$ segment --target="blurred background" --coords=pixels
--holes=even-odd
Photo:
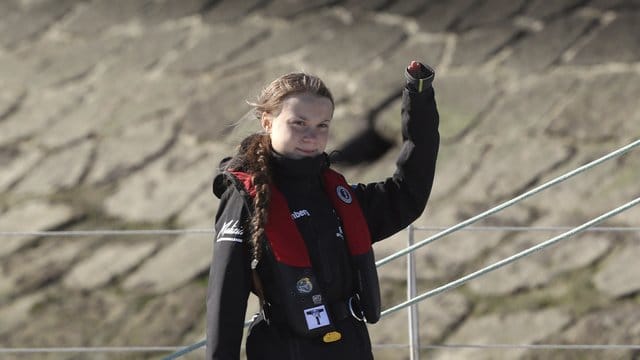
[[[416,241],[465,220],[640,138],[640,0],[369,0],[1,0],[0,7],[0,352],[1,359],[156,359],[171,352],[75,352],[11,353],[8,348],[77,347],[148,347],[189,345],[204,339],[206,285],[212,253],[212,226],[218,200],[211,194],[211,181],[220,159],[233,153],[237,141],[258,128],[247,105],[271,79],[290,71],[307,71],[323,77],[337,100],[329,150],[343,150],[337,167],[354,183],[380,180],[393,173],[400,142],[400,99],[404,68],[414,59],[434,66],[442,142],[432,197],[415,230]],[[587,350],[435,348],[428,345],[455,344],[640,344],[640,209],[633,208],[602,223],[603,230],[585,232],[460,287],[419,303],[421,355],[430,359],[638,359],[638,348]],[[474,224],[495,229],[458,231],[415,252],[419,294],[560,234],[563,228],[577,226],[640,195],[640,150],[633,150]],[[407,315],[401,310],[370,327],[376,359],[408,359]],[[385,309],[406,299],[404,258],[379,268]],[[407,246],[408,232],[402,232],[374,247],[379,260]],[[184,359],[203,358],[201,347]],[[39,231],[70,231],[55,236]],[[253,296],[247,319],[256,307]]]

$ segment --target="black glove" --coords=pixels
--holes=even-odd
[[[415,70],[410,71],[408,67],[405,70],[406,86],[410,91],[419,93],[431,87],[435,75],[435,71],[430,67],[419,62],[420,67],[417,71]]]

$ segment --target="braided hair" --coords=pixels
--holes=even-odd
[[[252,252],[252,267],[256,266],[262,255],[262,241],[268,217],[268,209],[270,201],[270,185],[272,181],[270,161],[271,143],[270,135],[261,131],[248,136],[241,142],[238,155],[243,161],[243,168],[252,175],[252,182],[256,192],[253,201],[253,212],[248,221],[247,228],[251,231],[250,244]],[[257,119],[261,119],[266,114],[277,116],[281,110],[283,101],[289,96],[306,93],[327,98],[334,104],[333,96],[321,79],[316,76],[304,73],[291,73],[280,76],[263,89],[256,102],[248,102],[254,109],[254,113]]]

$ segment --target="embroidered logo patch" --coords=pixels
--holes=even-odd
[[[299,293],[307,294],[311,292],[313,288],[311,281],[308,277],[304,277],[304,278],[299,279],[296,284],[296,287]]]
[[[307,323],[308,329],[310,330],[324,326],[329,325],[330,323],[325,306],[321,305],[316,307],[305,309],[304,312]]]
[[[225,241],[242,242],[243,228],[238,220],[231,220],[226,222],[225,222],[219,231],[217,235],[217,241]]]
[[[338,187],[337,185],[336,191],[338,196],[344,203],[349,204],[351,203],[353,199],[352,198],[350,192],[343,186],[339,185]]]

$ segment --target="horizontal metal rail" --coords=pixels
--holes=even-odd
[[[135,230],[91,230],[69,231],[0,231],[0,237],[68,237],[101,236],[163,236],[176,235],[195,234],[214,235],[214,229],[195,229],[157,229]],[[555,231],[565,231],[574,228],[569,226],[470,226],[458,230],[464,232],[488,232],[511,231],[550,232]],[[584,230],[588,232],[640,232],[640,227],[608,226],[596,227]],[[442,231],[450,228],[441,226],[425,227],[414,226],[415,231]]]
[[[175,351],[184,348],[184,346],[124,346],[120,347],[39,347],[17,348],[0,348],[0,354],[24,354],[47,353],[124,353],[133,353],[144,352],[148,353],[155,352],[162,352]]]
[[[640,350],[640,345],[634,344],[434,344],[432,345],[423,345],[418,348],[427,350],[430,349],[521,349],[544,350]],[[410,344],[374,344],[373,348],[407,348]]]
[[[25,237],[29,236],[38,237],[66,237],[89,236],[155,236],[159,235],[164,236],[173,235],[196,234],[205,234],[210,235],[214,234],[214,229],[145,229],[143,230],[81,230],[59,231],[0,231],[0,237]]]
[[[640,350],[640,345],[634,344],[433,344],[429,345],[423,345],[418,348],[427,350],[430,349],[521,349],[544,350]],[[50,353],[124,353],[122,352],[136,353],[143,352],[148,353],[173,351],[185,348],[181,346],[151,346],[147,347],[137,346],[132,346],[128,347],[60,347],[6,348],[0,348],[0,354],[27,354]],[[395,348],[407,348],[410,344],[372,344],[372,347],[376,349]]]

